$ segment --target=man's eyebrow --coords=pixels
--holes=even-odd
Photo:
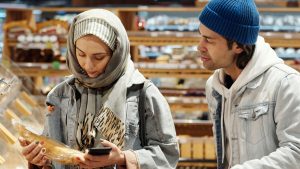
[[[210,36],[204,35],[203,36],[200,32],[200,36],[201,36],[207,39],[215,39],[215,38]]]

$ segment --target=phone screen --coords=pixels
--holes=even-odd
[[[93,155],[105,155],[109,154],[112,149],[111,147],[99,147],[95,148],[89,148],[88,154]]]

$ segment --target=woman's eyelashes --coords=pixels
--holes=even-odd
[[[108,54],[104,53],[99,53],[101,54],[94,54],[90,57],[96,60],[101,60],[105,58]],[[78,52],[78,56],[81,57],[86,57],[86,54],[81,52]]]
[[[81,57],[84,57],[85,55],[85,53],[77,49],[76,52],[77,55]]]
[[[94,55],[94,58],[97,60],[101,60],[108,54],[98,54]]]
[[[81,57],[85,57],[85,54],[81,53],[77,54]]]

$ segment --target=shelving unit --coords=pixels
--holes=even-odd
[[[42,112],[44,109],[39,106],[35,100],[26,90],[22,84],[20,79],[10,71],[1,66],[0,67],[0,75],[1,79],[0,84],[0,144],[0,168],[18,168],[23,169],[28,168],[26,159],[22,156],[22,150],[17,138],[19,136],[17,131],[13,128],[12,119],[18,122],[22,121],[22,124],[25,124],[35,129],[35,131],[42,131],[43,126],[44,122],[44,117]]]
[[[134,8],[105,8],[112,11],[118,15],[123,23],[128,33],[131,45],[131,53],[134,61],[141,72],[148,78],[159,77],[193,78],[202,78],[206,79],[213,73],[202,68],[184,68],[180,69],[176,68],[146,68],[139,66],[141,59],[138,48],[139,45],[152,46],[181,45],[184,46],[194,46],[198,44],[199,38],[199,34],[196,32],[168,31],[154,31],[152,32],[139,30],[136,24],[137,20],[137,13],[142,12],[162,12],[166,13],[171,12],[182,13],[195,12],[200,13],[203,7],[192,7],[180,8],[172,7],[168,8],[162,7],[138,7]],[[9,48],[15,47],[17,43],[16,39],[9,39],[5,35],[4,42],[3,64],[10,68],[15,73],[20,76],[31,76],[37,78],[45,76],[64,76],[69,75],[65,65],[61,64],[59,68],[54,69],[50,63],[19,63],[11,64]],[[33,11],[50,12],[54,13],[58,11],[71,12],[78,13],[89,9],[91,8],[38,8],[16,9],[10,8],[12,9],[6,9],[6,16],[7,14],[6,22],[24,20],[31,29],[35,29],[36,27],[35,19]],[[268,43],[269,42],[272,47],[289,47],[300,48],[300,33],[261,32],[260,35],[264,37]],[[208,110],[205,106],[197,104],[180,103],[178,104],[171,104],[172,109],[192,110],[196,110],[200,109],[206,111]],[[300,8],[290,8],[278,7],[276,8],[259,8],[259,12],[272,12],[276,13],[293,12],[300,13]],[[67,40],[63,37],[59,37],[59,42],[61,46],[65,46]],[[144,64],[152,64],[147,62]]]
[[[200,78],[207,79],[213,72],[206,70],[200,66],[193,68],[180,66],[180,68],[168,68],[167,64],[160,66],[152,67],[149,65],[156,63],[155,60],[146,60],[141,57],[139,50],[139,45],[150,46],[166,46],[170,45],[193,46],[197,46],[199,39],[199,32],[177,31],[153,31],[139,30],[137,25],[138,19],[137,14],[140,13],[183,13],[199,13],[207,2],[198,3],[199,7],[186,7],[182,8],[168,7],[147,7],[125,8],[106,8],[119,16],[127,31],[131,45],[131,54],[132,58],[140,72],[149,78],[162,78],[171,77],[183,79],[192,78]],[[10,68],[13,72],[19,76],[30,76],[36,79],[46,76],[65,76],[69,74],[65,64],[60,64],[59,68],[55,67],[50,63],[12,63],[10,48],[15,47],[18,43],[16,39],[9,39],[5,36],[2,62],[5,66]],[[59,11],[78,13],[91,8],[37,8],[17,9],[11,8],[6,10],[6,22],[15,21],[25,21],[27,26],[32,30],[36,29],[36,23],[33,10],[47,13],[55,13]],[[178,135],[188,135],[193,137],[208,136],[212,136],[212,123],[208,121],[190,120],[175,120],[175,126]],[[261,32],[260,35],[264,37],[266,41],[274,48],[280,47],[287,48],[300,48],[300,32]],[[171,111],[179,110],[187,112],[192,112],[200,110],[204,112],[209,111],[206,102],[189,103],[185,102],[176,102],[170,103]],[[300,13],[300,8],[286,8],[286,3],[272,3],[278,7],[270,8],[264,7],[258,9],[262,13]],[[66,37],[58,37],[61,48],[66,46]],[[295,69],[300,70],[299,65],[294,65],[294,62],[290,62]],[[191,97],[189,96],[174,96],[177,97]],[[194,99],[198,99],[203,97],[197,96]],[[36,80],[37,83],[42,80]],[[263,3],[261,5],[267,5]]]

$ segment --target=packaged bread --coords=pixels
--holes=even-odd
[[[16,121],[13,121],[13,124],[16,129],[20,135],[21,136],[25,139],[31,142],[34,141],[44,142],[43,146],[46,148],[46,155],[50,160],[58,162],[62,164],[76,164],[76,157],[83,158],[84,153],[81,152],[77,150],[72,149],[66,145],[57,141],[41,135],[36,134],[27,129],[25,126],[20,123]]]

